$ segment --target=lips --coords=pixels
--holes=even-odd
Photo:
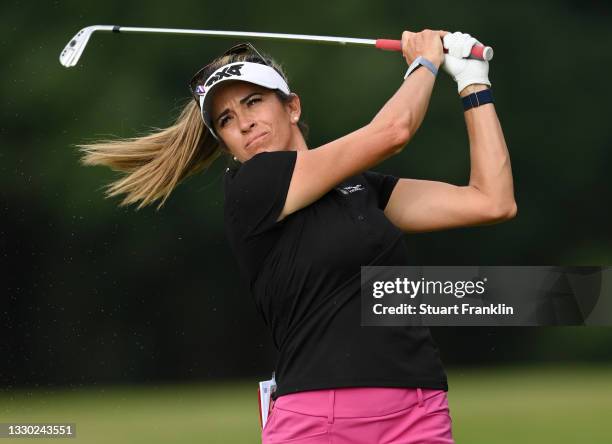
[[[264,133],[262,133],[252,138],[247,142],[246,147],[249,147],[253,142],[257,142],[258,141],[269,133],[266,132]]]

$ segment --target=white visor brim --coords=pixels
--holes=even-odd
[[[288,95],[290,94],[289,87],[281,75],[272,67],[258,63],[250,62],[235,62],[223,66],[212,73],[203,84],[196,87],[196,92],[199,96],[200,109],[203,121],[215,137],[218,138],[213,129],[213,125],[210,107],[212,100],[212,91],[222,82],[231,80],[238,81],[242,81],[258,85],[273,90],[277,89]]]

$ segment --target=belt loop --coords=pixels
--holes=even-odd
[[[417,393],[418,405],[419,407],[423,407],[423,396],[421,388],[417,388]]]
[[[333,423],[334,421],[334,407],[335,395],[335,391],[336,390],[333,389],[329,390],[328,405],[328,423]]]

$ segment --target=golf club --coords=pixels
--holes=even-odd
[[[117,33],[121,32],[144,33],[180,34],[189,35],[204,35],[229,38],[238,37],[245,37],[251,39],[269,39],[297,41],[307,41],[319,43],[335,44],[357,46],[373,46],[382,50],[401,51],[401,40],[377,39],[368,39],[291,34],[229,31],[162,28],[128,27],[113,25],[93,25],[81,29],[69,42],[62,51],[59,58],[61,64],[66,67],[72,67],[77,64],[92,34],[97,31],[103,31]],[[493,56],[493,50],[490,46],[478,45],[473,45],[470,58],[490,61]]]

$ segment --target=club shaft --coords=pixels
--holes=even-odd
[[[130,27],[124,27],[116,25],[94,25],[81,29],[69,42],[62,51],[59,58],[61,64],[66,67],[76,66],[93,32],[101,31],[117,33],[140,33],[186,35],[201,35],[215,37],[257,39],[288,41],[299,41],[348,46],[367,46],[385,50],[402,52],[401,40],[375,39],[367,39],[343,37],[294,34],[251,32],[168,28]],[[470,57],[483,60],[490,60],[494,54],[492,48],[481,45],[473,45]]]
[[[251,39],[267,39],[308,41],[312,42],[358,46],[375,46],[377,40],[371,39],[367,39],[340,37],[324,36],[293,34],[270,33],[232,31],[208,30],[161,28],[129,27],[113,26],[111,31],[121,33],[125,32],[140,33],[160,33],[190,35],[203,35],[232,38],[239,37],[243,37]]]

